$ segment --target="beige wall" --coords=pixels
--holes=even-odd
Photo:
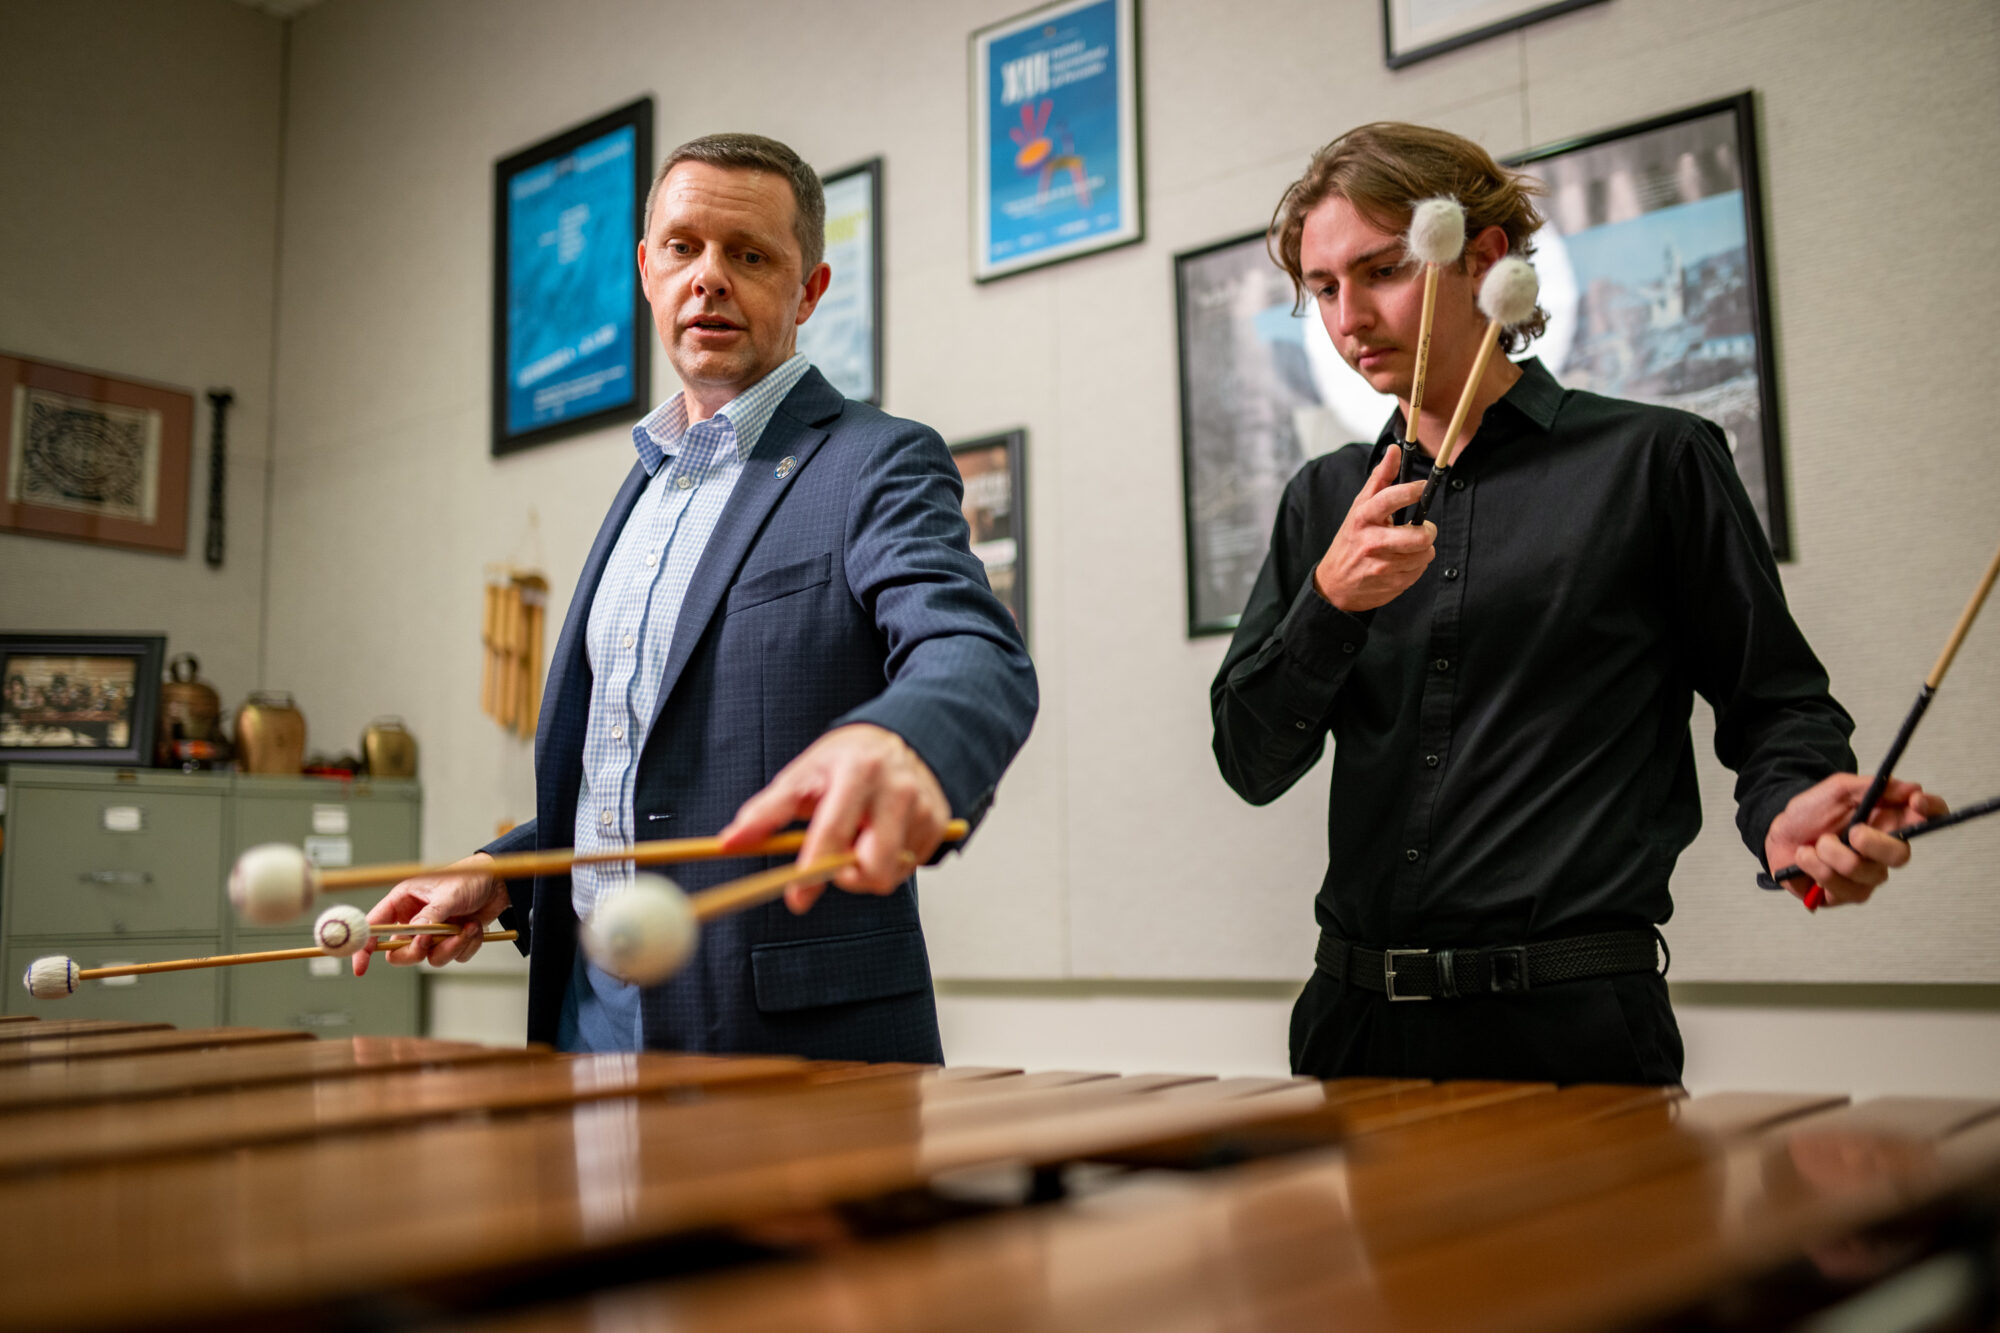
[[[63,4],[6,0],[0,10],[0,285],[0,350],[186,388],[197,403],[187,551],[176,557],[0,533],[0,627],[17,630],[166,631],[169,651],[193,651],[230,706],[257,685],[259,612],[264,566],[264,515],[282,108],[283,24],[226,0],[84,0]],[[226,559],[219,571],[202,560],[208,488],[209,387],[237,395],[229,419]]]

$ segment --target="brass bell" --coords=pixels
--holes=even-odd
[[[385,716],[374,719],[364,731],[362,742],[362,753],[365,771],[373,778],[414,778],[417,774],[418,745],[399,717]]]
[[[227,761],[230,749],[222,734],[220,697],[210,685],[199,679],[199,662],[192,653],[180,653],[168,663],[168,680],[162,685],[155,762],[161,767],[177,767],[190,772],[203,770]]]
[[[306,723],[289,693],[260,691],[252,693],[236,714],[237,765],[240,771],[253,774],[297,775],[302,771],[306,741]]]

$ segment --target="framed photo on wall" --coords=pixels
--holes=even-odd
[[[491,451],[495,457],[642,413],[650,388],[649,362],[652,328],[635,261],[652,167],[653,101],[648,96],[498,161],[494,173],[494,301]]]
[[[0,411],[5,411],[6,441],[0,469],[0,530],[178,555],[185,551],[194,405],[191,392],[53,363],[0,354]]]
[[[1266,252],[1264,231],[1256,231],[1175,256],[1189,637],[1232,632],[1260,570],[1285,485],[1307,460],[1355,440],[1373,439],[1394,409],[1394,400],[1376,392],[1342,361],[1312,309],[1295,315],[1292,284]]]
[[[132,766],[150,765],[155,741],[165,637],[151,634],[95,635],[0,633],[0,764],[19,762],[93,763]]]
[[[1024,431],[1016,430],[949,446],[964,483],[963,507],[969,528],[972,551],[984,564],[991,588],[1012,613],[1025,642],[1028,638],[1027,577],[1027,539],[1025,518]]]
[[[975,32],[971,39],[973,273],[979,282],[1136,241],[1143,238],[1137,64],[1137,0],[1064,0]]]
[[[1549,191],[1543,207],[1549,222],[1534,241],[1549,329],[1533,350],[1567,387],[1685,409],[1719,424],[1777,559],[1789,559],[1790,547],[1760,199],[1761,194],[1753,95],[1747,92],[1625,127],[1532,150],[1508,161],[1540,178]]]
[[[1596,0],[1452,0],[1382,0],[1385,61],[1392,70],[1565,13],[1602,2]]]
[[[882,327],[883,249],[881,223],[882,161],[879,157],[821,178],[826,195],[825,260],[832,269],[832,282],[811,317],[798,331],[797,350],[806,355],[844,397],[880,405],[882,401]]]

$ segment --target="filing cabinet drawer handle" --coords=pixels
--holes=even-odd
[[[352,1026],[354,1019],[349,1011],[322,1011],[320,1012],[296,1014],[291,1017],[287,1026],[298,1028],[330,1028]]]
[[[150,885],[155,881],[151,871],[115,870],[96,870],[83,872],[78,876],[79,882],[107,886],[131,886]]]

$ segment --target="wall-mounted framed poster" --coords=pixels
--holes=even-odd
[[[1143,237],[1137,60],[1137,0],[1064,0],[973,33],[971,44],[973,272],[979,282],[1137,241]]]
[[[1507,161],[1539,178],[1547,188],[1547,225],[1533,238],[1549,328],[1534,350],[1566,387],[1687,410],[1719,424],[1777,559],[1789,559],[1790,547],[1764,242],[1753,94],[1747,93],[1529,151]]]
[[[643,413],[650,386],[651,325],[635,262],[652,166],[653,101],[647,96],[502,159],[494,167],[495,211],[491,452],[498,456]]]
[[[1028,637],[1027,578],[1028,547],[1025,518],[1024,431],[1018,429],[949,446],[964,484],[963,508],[968,523],[972,552],[984,564],[991,588],[1012,613],[1025,642]]]
[[[825,261],[832,270],[832,281],[808,321],[798,329],[797,347],[844,397],[880,405],[882,401],[883,320],[882,161],[879,157],[822,177],[825,199]]]

